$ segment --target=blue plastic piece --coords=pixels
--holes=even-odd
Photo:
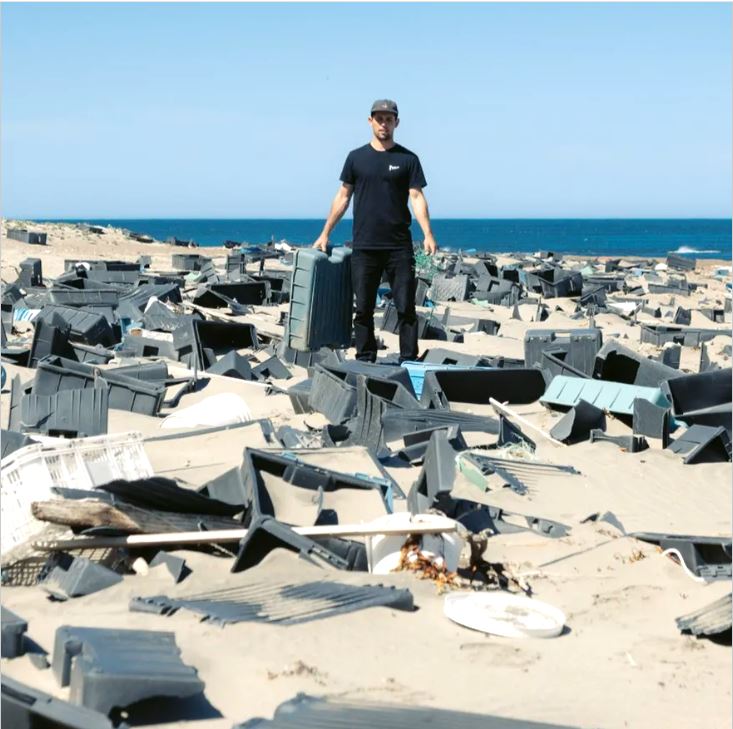
[[[453,365],[433,364],[424,362],[404,361],[401,366],[406,369],[410,377],[416,397],[420,399],[422,392],[425,374],[425,371],[454,369],[465,370],[475,369],[477,368],[460,365]]]
[[[622,415],[633,415],[635,399],[643,399],[666,409],[670,404],[660,388],[644,387],[614,382],[609,382],[559,375],[553,378],[540,402],[547,405],[565,408],[573,408],[581,399],[603,410]]]
[[[334,249],[330,257],[317,249],[301,249],[296,252],[293,268],[287,330],[287,345],[297,351],[315,351],[324,346],[335,348],[345,348],[350,347],[353,292],[351,282],[350,259],[351,249],[343,247]]]

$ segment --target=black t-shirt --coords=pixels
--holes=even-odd
[[[341,182],[354,186],[353,247],[363,249],[388,249],[401,248],[412,244],[410,225],[412,220],[407,204],[410,188],[421,188],[427,185],[418,156],[399,144],[386,151],[377,151],[369,143],[348,153],[340,178]]]

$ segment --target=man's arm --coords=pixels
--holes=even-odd
[[[330,233],[348,209],[353,192],[353,186],[345,183],[343,183],[333,200],[329,214],[323,229],[320,235],[313,245],[314,248],[318,248],[324,252],[326,252],[329,241]]]
[[[421,188],[410,188],[409,193],[414,215],[418,222],[424,234],[424,249],[428,255],[434,255],[439,249],[432,232],[427,202]]]

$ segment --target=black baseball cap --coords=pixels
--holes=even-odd
[[[395,101],[388,99],[380,99],[373,102],[371,110],[372,115],[376,112],[383,112],[392,113],[396,116],[398,116],[398,108]]]

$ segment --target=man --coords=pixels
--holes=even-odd
[[[393,141],[394,131],[399,124],[397,104],[391,100],[374,101],[368,121],[372,131],[371,142],[348,153],[340,178],[342,185],[335,197],[322,232],[313,246],[326,252],[332,230],[347,210],[353,193],[355,199],[354,208],[351,274],[356,303],[354,329],[357,360],[376,362],[377,347],[374,331],[374,310],[377,292],[383,273],[387,275],[398,317],[400,361],[414,360],[418,355],[415,301],[415,265],[410,228],[411,216],[408,207],[408,197],[424,235],[424,249],[431,256],[438,250],[431,228],[427,202],[421,189],[427,184],[417,155]]]

